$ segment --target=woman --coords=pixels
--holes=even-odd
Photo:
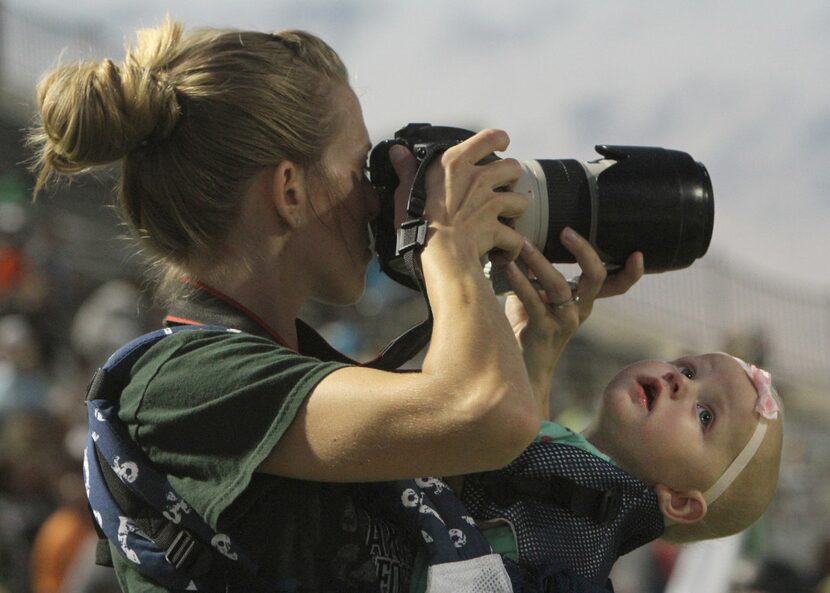
[[[242,333],[180,332],[159,342],[137,362],[122,397],[120,415],[135,439],[188,503],[214,526],[232,534],[260,564],[261,576],[288,591],[405,591],[413,550],[401,533],[383,519],[355,483],[427,475],[454,475],[499,467],[512,460],[535,436],[542,417],[534,395],[547,393],[555,360],[602,288],[606,272],[590,244],[572,232],[561,237],[583,268],[576,306],[551,306],[574,303],[568,282],[520,234],[498,220],[518,217],[526,206],[522,195],[494,190],[510,185],[519,175],[519,164],[508,159],[477,167],[483,156],[507,148],[507,134],[490,129],[447,151],[427,176],[428,241],[420,259],[435,318],[431,343],[420,372],[394,374],[345,363],[296,318],[307,299],[347,305],[360,297],[370,255],[367,225],[378,209],[377,197],[363,172],[371,141],[341,60],[324,42],[306,32],[265,33],[213,30],[184,34],[181,25],[167,21],[155,30],[142,31],[120,67],[108,60],[60,67],[46,75],[38,90],[42,126],[31,135],[38,152],[38,189],[56,174],[71,175],[115,161],[123,164],[118,200],[124,218],[154,260],[170,303],[167,323],[220,323]],[[480,257],[497,248],[515,294],[505,316],[480,269]],[[119,580],[127,591],[160,591],[116,553]],[[623,292],[643,273],[641,259],[633,255],[626,268],[602,289],[605,295]],[[415,158],[400,146],[390,154],[405,189],[414,175]],[[538,292],[513,261],[520,256],[545,291]]]

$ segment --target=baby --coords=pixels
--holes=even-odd
[[[494,551],[502,556],[515,591],[602,591],[616,558],[662,535],[671,542],[682,543],[727,536],[749,527],[768,507],[777,484],[782,444],[782,423],[780,403],[769,373],[725,353],[713,353],[666,362],[651,360],[637,362],[619,371],[606,386],[596,418],[581,435],[553,422],[544,422],[536,439],[522,455],[504,469],[465,477],[460,497]],[[427,579],[422,567],[416,567],[412,591],[422,590]],[[560,584],[563,577],[571,584]]]
[[[678,543],[727,536],[747,528],[764,512],[772,498],[777,484],[782,444],[782,425],[779,400],[768,373],[727,354],[714,353],[684,358],[670,363],[643,361],[630,365],[618,373],[606,387],[598,415],[583,434],[587,441],[609,456],[619,467],[653,487],[666,525],[665,538]]]

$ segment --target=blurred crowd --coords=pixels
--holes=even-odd
[[[86,437],[86,415],[82,400],[91,374],[118,346],[158,325],[162,314],[142,291],[142,281],[130,273],[131,267],[103,266],[98,272],[80,271],[72,258],[67,233],[58,232],[65,223],[41,204],[36,209],[20,191],[9,191],[0,178],[0,593],[119,593],[113,571],[94,565],[96,535],[86,505],[81,469],[82,454]],[[375,268],[370,271],[366,295],[356,307],[336,311],[322,307],[306,310],[303,317],[320,329],[339,350],[365,361],[391,337],[422,319],[425,308],[419,296],[393,284]],[[731,593],[830,593],[830,541],[817,552],[815,572],[806,572],[783,561],[768,558],[737,567]],[[618,593],[664,593],[680,550],[658,541],[624,558],[615,572]],[[585,410],[571,406],[561,410],[563,421],[576,423]],[[574,361],[562,363],[585,382],[585,366]],[[592,359],[579,353],[592,345],[575,342],[575,354],[582,361]],[[752,546],[751,533],[742,545]],[[102,260],[113,255],[101,253]]]
[[[117,593],[119,589],[111,570],[97,569],[94,564],[94,545],[97,538],[87,510],[81,471],[81,461],[86,435],[83,395],[91,373],[117,345],[140,333],[152,323],[148,311],[141,311],[136,283],[126,278],[96,278],[77,273],[54,221],[48,216],[31,217],[34,208],[15,194],[0,196],[0,391],[0,593],[42,593],[63,591],[77,593]]]

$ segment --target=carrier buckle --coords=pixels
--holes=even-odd
[[[182,529],[177,534],[168,548],[165,553],[165,559],[173,565],[177,570],[188,570],[195,562],[198,557],[198,550],[196,541],[190,533],[186,530]]]

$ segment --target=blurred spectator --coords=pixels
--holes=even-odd
[[[121,593],[114,571],[107,567],[100,567],[95,564],[95,551],[98,539],[87,504],[82,480],[79,472],[62,476],[60,483],[61,504],[42,524],[32,545],[30,563],[30,581],[31,593]]]
[[[745,531],[731,536],[689,544],[682,546],[666,586],[665,593],[726,593],[735,590],[731,588],[736,567],[740,563],[740,553]]]
[[[59,593],[67,575],[77,559],[78,554],[89,537],[95,538],[95,532],[83,497],[64,505],[51,514],[41,526],[33,543],[31,554],[31,593]]]
[[[25,275],[26,264],[24,255],[18,248],[9,241],[0,239],[0,302],[1,302],[17,291]]]
[[[12,593],[29,593],[29,575],[30,549],[39,528],[61,498],[61,480],[68,475],[78,478],[78,463],[68,456],[63,445],[64,427],[61,421],[41,410],[29,409],[19,409],[6,414],[0,425],[0,587],[4,586]]]
[[[58,593],[122,593],[113,568],[95,565],[95,551],[97,543],[97,537],[89,537],[82,542],[76,555],[76,559],[69,568]]]
[[[773,558],[765,560],[758,569],[755,577],[748,585],[736,587],[733,593],[811,593],[807,580],[804,575],[789,563],[783,560]]]
[[[817,561],[817,582],[815,587],[813,593],[830,593],[830,539],[824,539],[819,546]]]
[[[31,267],[22,247],[23,230],[28,220],[27,205],[27,192],[23,183],[15,171],[7,171],[0,174],[0,313],[6,310],[5,306],[9,300],[16,297],[22,290]]]
[[[134,285],[125,280],[115,279],[106,282],[91,293],[82,303],[75,314],[71,324],[71,346],[87,369],[93,369],[105,362],[107,358],[121,346],[143,333],[148,329],[143,321],[139,309],[140,294]]]
[[[40,273],[37,265],[26,252],[22,243],[22,237],[18,236],[12,238],[0,236],[0,314],[13,313],[23,313],[31,316],[40,310],[47,298],[46,280]]]
[[[41,347],[37,337],[27,319],[21,315],[7,315],[0,318],[0,423],[9,414],[19,410],[46,410],[50,382],[42,366]]]

